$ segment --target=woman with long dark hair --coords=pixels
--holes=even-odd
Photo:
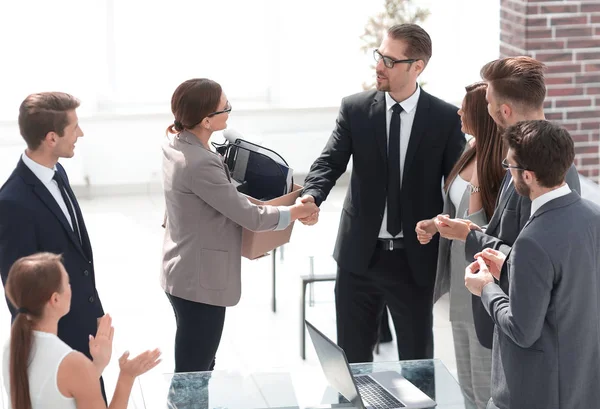
[[[466,87],[466,92],[461,109],[457,112],[461,117],[462,131],[475,137],[475,143],[469,146],[455,165],[445,183],[444,214],[452,218],[461,218],[472,222],[479,226],[486,225],[493,213],[504,171],[501,164],[507,152],[497,126],[487,110],[487,102],[485,97],[487,86],[483,81]],[[485,408],[490,397],[491,363],[491,351],[480,345],[475,332],[471,303],[471,296],[464,284],[464,272],[468,264],[465,257],[465,245],[463,241],[441,238],[439,245],[437,274],[434,290],[434,302],[446,293],[450,292],[450,318],[453,334],[459,382],[472,407]],[[437,231],[435,219],[420,221],[416,226],[417,237],[422,245],[427,245]]]
[[[70,311],[71,293],[68,275],[62,264],[60,256],[50,253],[40,253],[17,260],[11,267],[5,287],[7,297],[17,310],[17,315],[12,325],[10,341],[5,348],[3,358],[3,375],[5,387],[8,392],[12,409],[71,408],[89,408],[94,409],[107,408],[102,396],[99,378],[111,359],[113,332],[110,315],[105,315],[101,320],[95,337],[90,335],[90,350],[93,362],[81,353],[72,349],[57,336],[58,321]],[[145,352],[132,359],[128,359],[128,351],[119,359],[120,373],[114,394],[109,409],[126,408],[135,378],[156,366],[159,362],[160,350]]]

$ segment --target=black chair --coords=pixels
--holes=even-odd
[[[317,282],[332,282],[336,280],[336,273],[323,274],[317,275],[314,274],[314,256],[309,256],[310,263],[309,274],[300,276],[301,282],[300,329],[300,356],[304,361],[306,358],[306,331],[304,322],[306,317],[306,304],[307,286]],[[379,355],[379,339],[375,347],[375,353]],[[384,316],[387,320],[387,312],[384,310]],[[311,304],[312,302],[312,296],[311,298]]]
[[[300,326],[300,355],[303,360],[306,359],[306,331],[304,321],[305,323],[306,307],[306,301],[307,285],[312,283],[319,282],[336,281],[336,274],[332,274],[320,275],[315,276],[313,270],[307,275],[301,275],[301,291]]]

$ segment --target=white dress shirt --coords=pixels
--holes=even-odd
[[[408,99],[399,102],[403,110],[400,114],[400,183],[402,183],[404,166],[407,149],[416,112],[417,105],[420,94],[420,88],[418,85],[416,90]],[[389,145],[390,124],[393,112],[392,108],[397,102],[386,92],[386,132]],[[387,229],[387,199],[386,202],[382,224],[380,229],[379,238],[389,239],[394,237],[390,235]],[[403,231],[401,230],[395,238],[403,237]]]
[[[565,196],[571,193],[571,189],[567,183],[564,183],[562,186],[547,193],[543,194],[532,201],[531,206],[531,210],[530,217],[535,214],[535,212],[545,204],[551,201],[560,197]]]
[[[34,161],[24,152],[22,155],[22,159],[25,164],[43,184],[51,194],[63,212],[72,229],[73,229],[73,224],[66,205],[60,192],[58,184],[53,178],[56,170],[56,166],[52,169],[42,165]],[[75,212],[75,207],[71,201],[71,206]]]

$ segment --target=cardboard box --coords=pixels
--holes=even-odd
[[[289,242],[294,223],[293,221],[286,229],[278,231],[274,231],[254,232],[243,228],[242,243],[242,256],[251,260],[259,258],[263,256],[267,253],[284,244]],[[245,196],[253,203],[259,205],[288,206],[294,204],[300,193],[303,187],[294,183],[292,192],[280,197],[264,202],[248,196]]]

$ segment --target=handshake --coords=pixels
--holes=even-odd
[[[317,223],[320,210],[315,203],[314,197],[310,195],[305,195],[296,199],[295,204],[291,206],[291,212],[292,220],[298,220],[305,225],[313,225]]]

